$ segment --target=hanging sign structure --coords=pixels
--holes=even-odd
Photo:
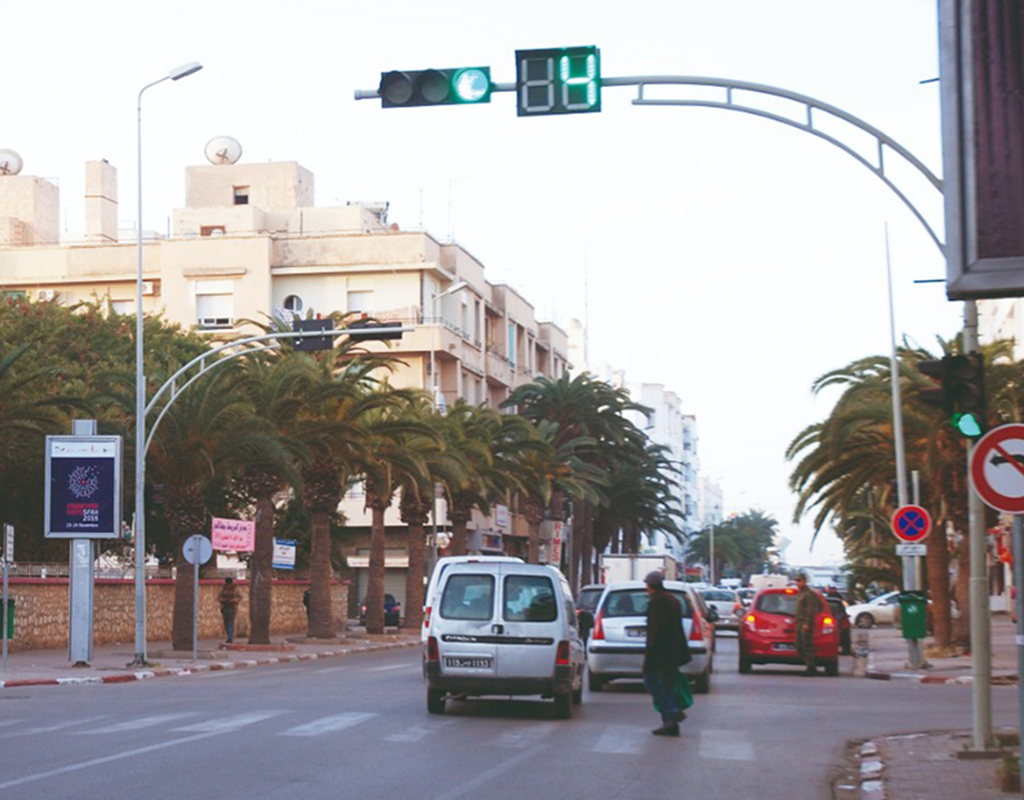
[[[970,475],[972,488],[985,503],[996,510],[1013,514],[1024,514],[1024,424],[1007,424],[993,429],[983,436],[973,448],[970,460]]]
[[[920,542],[926,538],[931,528],[931,517],[924,508],[914,505],[906,505],[897,509],[892,518],[891,523],[892,531],[902,542],[913,543]]]

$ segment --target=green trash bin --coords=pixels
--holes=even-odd
[[[900,606],[901,616],[902,638],[907,639],[925,639],[927,634],[927,600],[923,592],[913,591],[905,591],[900,593],[898,597]]]
[[[15,601],[13,598],[9,598],[7,602],[7,621],[6,628],[3,632],[5,638],[10,640],[14,638],[14,627],[15,605]]]

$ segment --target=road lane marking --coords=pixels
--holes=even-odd
[[[315,673],[320,674],[336,672],[350,670],[352,666],[334,666],[325,668],[314,670]]]
[[[368,668],[365,672],[381,672],[415,667],[419,667],[419,664],[404,664],[397,664]]]
[[[425,725],[416,725],[408,727],[400,732],[383,737],[385,741],[395,743],[412,743],[420,741],[435,733],[441,729],[453,724],[456,720],[446,720],[448,721],[434,723]]]
[[[634,726],[618,725],[607,725],[598,741],[592,749],[596,752],[614,754],[638,754],[643,750],[644,744],[650,737],[649,731]]]
[[[448,792],[436,796],[433,800],[452,800],[474,791],[497,776],[523,762],[540,755],[546,748],[542,746],[536,746],[524,751],[480,774]]]
[[[546,722],[532,723],[517,730],[505,731],[494,740],[494,744],[499,747],[519,749],[529,746],[548,736],[557,728],[565,729],[561,723],[548,721]]]
[[[321,718],[306,724],[294,727],[280,733],[279,735],[313,737],[348,729],[379,715],[372,713],[348,712],[340,714]]]
[[[752,744],[743,732],[739,730],[711,729],[700,729],[699,757],[709,759],[735,761],[756,761]]]
[[[116,733],[127,731],[139,730],[195,715],[199,712],[177,712],[140,718],[132,720],[127,720],[91,730],[79,731],[74,732],[75,735],[92,735]]]
[[[286,713],[286,710],[271,710],[267,711],[247,713],[213,720],[173,729],[177,732],[229,732]]]
[[[0,736],[1,739],[13,738],[31,734],[54,732],[78,725],[86,724],[90,722],[94,722],[107,717],[107,714],[98,716],[74,720],[67,720],[56,723],[20,729],[16,731]]]

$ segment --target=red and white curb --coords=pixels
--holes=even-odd
[[[0,680],[0,688],[11,688],[31,686],[120,684],[163,677],[181,677],[196,674],[316,660],[360,653],[403,648],[421,644],[418,640],[413,642],[400,642],[384,643],[363,648],[352,648],[335,651],[328,651],[248,660],[215,662],[208,664],[197,664],[187,667],[149,669],[111,675],[82,677],[56,678],[37,678]]]
[[[859,800],[885,800],[886,797],[883,778],[884,766],[880,758],[880,753],[876,742],[869,741],[862,744],[858,753],[860,761],[859,778]]]

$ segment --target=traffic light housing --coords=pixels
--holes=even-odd
[[[950,417],[951,424],[964,436],[979,437],[984,431],[985,400],[983,359],[981,353],[973,352],[966,354],[946,356],[940,360],[920,361],[917,366],[921,373],[934,379],[939,383],[939,387],[922,389],[919,394],[920,399],[927,404],[940,408]]]
[[[293,321],[293,331],[305,334],[294,338],[294,349],[298,351],[309,351],[332,350],[334,341],[333,336],[334,323],[332,318],[301,320],[297,319]]]
[[[378,90],[384,108],[411,107],[456,104],[470,104],[489,103],[492,89],[489,67],[464,67],[445,69],[431,69],[415,71],[393,71],[382,73]]]
[[[517,116],[529,116],[597,112],[601,111],[601,92],[600,51],[596,46],[573,47],[516,51],[516,72]]]
[[[401,322],[367,320],[365,319],[351,321],[345,330],[351,340],[402,340],[403,332]]]

